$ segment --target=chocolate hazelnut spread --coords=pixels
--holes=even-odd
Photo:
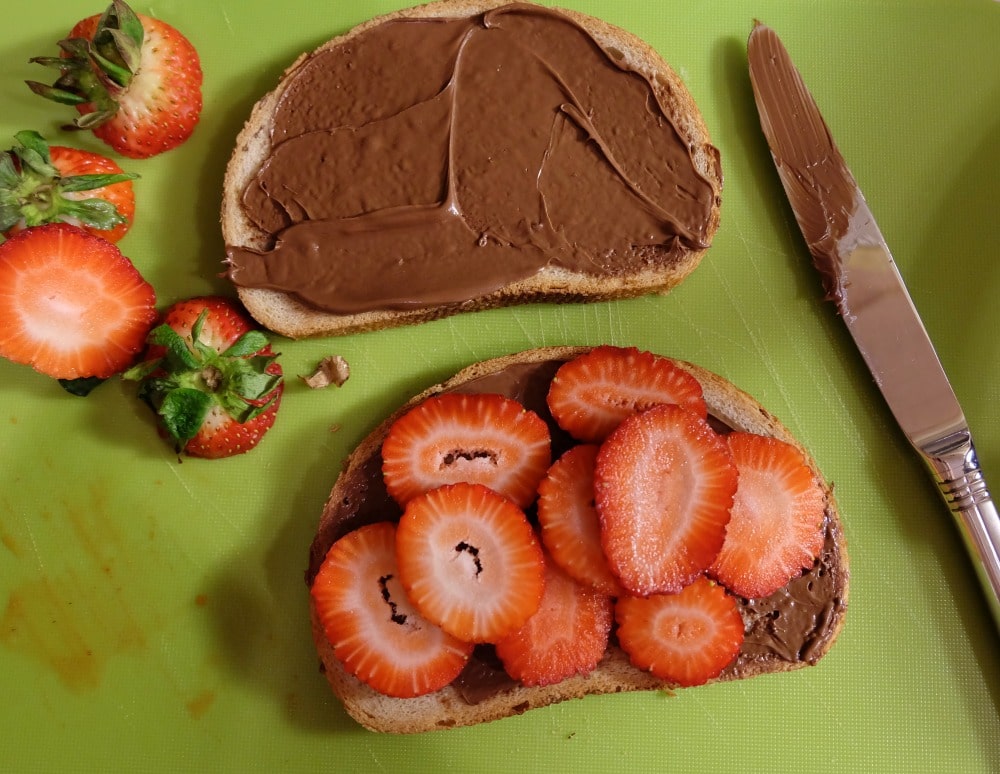
[[[841,241],[849,231],[857,206],[857,186],[816,104],[774,30],[757,22],[749,38],[747,49],[752,86],[758,99],[769,105],[771,109],[759,111],[764,133],[769,140],[773,158],[816,267],[821,274],[828,299],[843,307],[842,275],[839,269]]]
[[[723,673],[723,679],[754,675],[767,663],[814,663],[836,633],[847,602],[840,595],[846,584],[846,563],[840,554],[839,525],[828,513],[825,522],[825,543],[814,566],[765,599],[739,599],[746,635],[739,654]],[[387,493],[382,478],[379,448],[373,449],[370,457],[354,468],[349,479],[339,482],[344,497],[338,502],[329,502],[311,549],[306,581],[310,585],[334,540],[363,524],[387,520],[396,521],[402,515],[399,507]],[[460,384],[454,391],[499,393],[515,399],[547,421],[552,431],[553,459],[573,442],[552,420],[545,399],[550,381],[563,361],[547,360],[517,364]],[[467,703],[474,704],[515,685],[503,670],[490,645],[477,646],[467,667],[452,684]],[[720,433],[731,430],[717,418],[709,417]]]
[[[392,18],[308,57],[287,79],[272,118],[270,154],[242,195],[244,212],[271,240],[265,251],[227,246],[230,279],[237,285],[285,291],[311,307],[339,314],[419,308],[468,301],[530,277],[549,266],[596,276],[630,273],[654,265],[669,265],[708,245],[717,190],[697,169],[692,148],[661,102],[662,89],[623,62],[620,53],[603,48],[578,23],[553,9],[514,3],[468,18]]]

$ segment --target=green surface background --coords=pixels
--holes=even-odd
[[[177,461],[128,387],[110,382],[86,400],[73,398],[28,369],[0,361],[0,771],[98,771],[709,771],[1000,772],[1000,642],[947,511],[895,425],[812,270],[759,131],[745,66],[745,41],[755,17],[775,26],[801,68],[871,203],[974,429],[985,471],[1000,488],[1000,327],[997,323],[1000,183],[1000,3],[989,0],[843,0],[817,3],[575,0],[568,4],[641,34],[679,71],[703,110],[725,170],[722,226],[703,266],[671,296],[585,306],[539,306],[469,315],[406,329],[334,339],[276,343],[290,380],[277,426],[256,452],[226,462]],[[308,545],[327,493],[348,450],[396,403],[473,361],[540,344],[627,343],[690,360],[724,375],[758,398],[804,441],[836,488],[851,552],[853,588],[846,626],[834,650],[814,669],[666,695],[656,693],[591,697],[475,728],[403,738],[366,733],[347,717],[320,677],[310,640],[303,573]],[[139,173],[137,225],[120,245],[154,284],[162,304],[199,293],[224,292],[218,210],[224,165],[249,109],[299,53],[400,2],[160,0],[134,6],[184,29],[203,55],[205,112],[192,141],[158,158],[123,165]],[[0,27],[0,144],[7,148],[18,129],[35,128],[55,140],[101,150],[93,136],[58,132],[70,111],[31,95],[22,80],[51,75],[27,58],[49,53],[77,19],[103,8],[100,1],[44,0],[44,12],[24,8]],[[348,358],[353,375],[342,389],[312,392],[295,378],[332,352]]]

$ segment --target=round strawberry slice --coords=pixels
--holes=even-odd
[[[579,440],[590,443],[601,442],[627,416],[659,404],[670,403],[681,405],[704,417],[708,414],[702,388],[696,378],[667,358],[633,348],[599,346],[561,366],[553,378],[547,398],[549,408],[558,425]]]
[[[521,628],[495,642],[496,652],[508,675],[525,685],[534,686],[550,685],[578,674],[589,674],[603,657],[607,647],[613,618],[613,598],[577,582],[565,573],[551,560],[546,565],[544,593],[538,610]]]
[[[446,484],[461,482],[480,483],[509,498],[521,507],[527,507],[534,499],[537,487],[551,461],[549,427],[536,413],[527,410],[517,401],[495,394],[463,394],[445,393],[430,398],[408,411],[393,424],[382,446],[384,480],[390,495],[403,507],[413,497]]]
[[[154,289],[115,245],[67,223],[52,223],[20,231],[0,246],[0,355],[58,379],[74,379],[88,377],[107,378],[131,365],[144,345],[146,337],[156,318]]]
[[[720,675],[738,653],[744,638],[744,625],[735,599],[726,593],[724,588],[701,576],[678,593],[654,595],[646,598],[626,597],[619,599],[615,608],[618,641],[633,665],[677,686],[689,687],[703,684]]]
[[[570,448],[551,467],[539,487],[537,511],[541,539],[553,561],[572,578],[585,585],[612,596],[621,595],[622,589],[617,579],[610,571],[601,543],[600,523],[594,502],[594,471],[598,450],[597,445],[583,444]]]
[[[625,419],[600,448],[595,469],[595,500],[601,525],[602,545],[612,571],[627,590],[637,596],[678,591],[711,566],[721,548],[737,484],[737,472],[725,442],[702,417],[676,405],[666,403]]]
[[[758,598],[768,596],[813,564],[824,543],[823,526],[827,498],[814,473],[807,465],[800,451],[791,445],[775,438],[738,432],[728,435],[727,440],[735,464],[739,472],[739,481],[723,546],[711,569],[713,575],[735,593],[748,598]]]
[[[377,691],[390,696],[407,698],[437,691],[455,679],[467,663],[473,646],[449,635],[423,618],[413,607],[400,586],[395,557],[395,526],[387,521],[361,527],[336,541],[328,552],[311,588],[311,594],[318,619],[335,655],[348,671]]]
[[[471,642],[492,642],[518,628],[538,609],[544,588],[544,560],[541,547],[524,513],[511,501],[482,485],[460,483],[445,486],[415,497],[408,503],[398,526],[396,545],[400,579],[411,601],[426,618],[461,640]]]

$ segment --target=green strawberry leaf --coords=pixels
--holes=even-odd
[[[161,324],[152,330],[148,338],[148,342],[166,347],[167,353],[165,357],[168,364],[168,370],[172,371],[191,370],[199,368],[201,364],[182,337],[173,328],[166,324]]]
[[[268,343],[267,337],[260,331],[252,330],[245,333],[227,349],[222,353],[222,357],[242,358],[253,354],[264,348]]]
[[[212,405],[212,396],[194,388],[178,388],[166,394],[159,408],[158,412],[168,433],[183,447],[188,441],[196,435]]]
[[[58,382],[62,388],[71,394],[81,397],[85,397],[107,380],[97,377],[82,377],[74,379],[59,379]]]
[[[60,187],[65,192],[78,192],[91,190],[138,178],[138,173],[110,173],[108,174],[93,174],[70,176],[61,178]]]
[[[141,362],[127,370],[122,374],[122,378],[131,381],[140,381],[147,378],[148,376],[161,367],[163,358],[156,358],[154,359]]]

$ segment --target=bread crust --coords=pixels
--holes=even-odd
[[[627,655],[613,643],[593,673],[573,677],[546,687],[529,687],[511,682],[486,698],[469,703],[456,683],[428,695],[410,699],[400,699],[381,695],[345,671],[326,638],[310,596],[312,634],[324,675],[350,716],[368,730],[395,733],[413,733],[471,725],[491,721],[566,700],[590,695],[648,690],[673,691],[672,686],[630,664]],[[824,488],[827,499],[826,522],[828,551],[833,557],[830,568],[840,607],[830,612],[829,631],[819,644],[793,661],[771,655],[740,655],[714,682],[725,682],[765,674],[790,671],[817,663],[829,650],[843,626],[849,591],[849,560],[839,512],[831,486],[825,481],[810,454],[782,423],[752,397],[722,377],[689,362],[673,360],[700,381],[710,415],[733,429],[775,437],[797,447]],[[348,482],[380,455],[381,445],[395,419],[434,394],[459,389],[477,379],[521,364],[563,362],[589,351],[590,347],[559,346],[534,349],[472,364],[441,384],[435,385],[414,396],[365,437],[349,456],[324,508],[306,577],[310,585],[323,556],[338,534],[333,524],[340,504],[351,497]]]
[[[271,289],[236,287],[239,297],[252,316],[264,326],[291,339],[352,333],[426,322],[458,313],[537,302],[570,303],[602,301],[668,292],[695,270],[708,249],[688,251],[680,260],[617,276],[590,275],[549,266],[534,276],[505,286],[490,294],[459,303],[407,310],[375,311],[341,315],[318,310],[299,301],[293,295]],[[248,219],[241,202],[242,193],[269,154],[271,121],[287,82],[311,57],[343,44],[372,27],[392,19],[420,17],[467,17],[509,4],[509,0],[442,0],[402,9],[369,20],[332,39],[310,53],[300,55],[283,73],[276,88],[260,99],[239,134],[224,177],[221,217],[222,236],[228,246],[267,250],[269,236]],[[556,8],[586,30],[601,45],[620,54],[623,61],[649,78],[664,108],[692,150],[697,170],[712,185],[714,197],[704,241],[709,245],[719,225],[723,177],[719,152],[713,145],[703,117],[682,79],[649,44],[630,32],[578,11]]]

